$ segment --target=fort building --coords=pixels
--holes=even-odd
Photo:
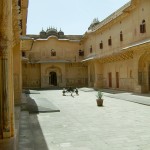
[[[150,52],[149,48],[150,36],[150,29],[147,27],[150,25],[149,18],[149,1],[136,0],[132,0],[120,8],[115,12],[102,21],[95,18],[84,35],[65,35],[62,30],[58,31],[54,28],[50,27],[45,31],[43,30],[37,35],[27,35],[26,39],[22,40],[22,48],[21,48],[23,56],[22,66],[23,72],[23,88],[49,88],[53,86],[61,87],[74,86],[80,87],[85,86],[97,88],[106,88],[146,93],[150,91]]]
[[[150,14],[150,0],[132,0],[120,8],[112,14],[103,20],[94,19],[84,35],[65,35],[62,29],[58,30],[53,27],[48,27],[46,30],[42,29],[39,35],[26,35],[26,29],[28,6],[28,0],[1,0],[0,3],[0,66],[0,143],[0,149],[7,150],[15,150],[17,146],[19,127],[16,122],[19,122],[19,115],[14,114],[17,108],[18,113],[20,109],[22,89],[41,88],[50,88],[59,87],[61,88],[70,86],[75,87],[92,87],[96,89],[105,88],[129,91],[140,93],[150,93]]]

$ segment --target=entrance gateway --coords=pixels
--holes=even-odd
[[[57,76],[56,72],[50,72],[49,75],[49,84],[55,86],[57,86]]]

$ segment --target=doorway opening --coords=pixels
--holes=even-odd
[[[116,88],[119,88],[119,72],[116,72]]]
[[[110,71],[108,74],[109,86],[111,89],[112,85],[112,75]]]
[[[57,86],[57,76],[56,72],[50,72],[49,75],[49,84],[52,85]]]

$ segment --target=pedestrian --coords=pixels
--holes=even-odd
[[[78,90],[76,87],[75,91],[76,95],[79,95]]]
[[[67,96],[65,94],[66,91],[64,87],[62,92],[63,94],[63,96]]]

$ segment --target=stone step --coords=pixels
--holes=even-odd
[[[21,110],[20,106],[15,106],[15,110],[14,108],[15,112],[15,137],[16,143],[15,141],[15,146],[18,146],[18,142],[19,132],[19,128],[20,124],[19,126],[20,122],[20,116]]]
[[[19,137],[18,150],[34,150],[34,141],[31,128],[30,126],[30,122],[29,113],[28,111],[21,111],[20,115],[19,132]]]

